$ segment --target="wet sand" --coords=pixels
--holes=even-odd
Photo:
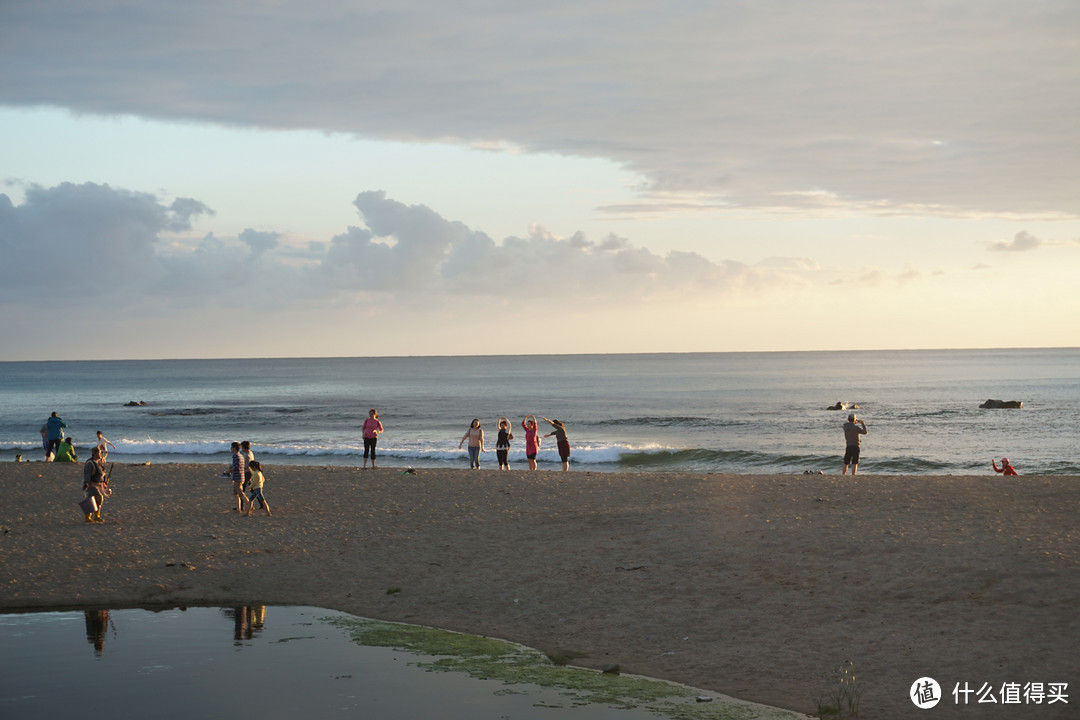
[[[367,617],[421,624],[508,639],[548,651],[582,653],[574,663],[594,668],[617,662],[628,672],[663,678],[745,699],[812,714],[829,672],[848,660],[854,664],[864,718],[923,717],[907,696],[916,678],[934,676],[946,695],[933,717],[1075,718],[1080,696],[1080,477],[987,477],[645,474],[422,469],[412,476],[395,467],[370,471],[338,467],[267,466],[266,495],[275,515],[232,513],[231,486],[218,465],[116,465],[104,525],[87,525],[78,511],[82,465],[0,464],[0,611],[80,608],[258,604],[321,606]],[[999,688],[1005,683],[1069,683],[1069,704],[955,706],[951,692],[956,683]]]

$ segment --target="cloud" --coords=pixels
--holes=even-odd
[[[770,266],[754,268],[732,261],[715,263],[696,253],[675,251],[663,257],[624,238],[609,236],[596,245],[579,232],[563,238],[536,224],[525,237],[511,236],[499,242],[458,222],[446,220],[425,205],[408,206],[386,197],[384,192],[364,192],[354,202],[367,227],[354,227],[333,239],[321,270],[336,288],[360,292],[483,297],[532,295],[548,298],[572,298],[580,302],[635,302],[654,294],[706,293],[716,295],[738,289],[759,288],[791,278],[789,272],[782,273]]]
[[[6,195],[0,195],[0,248],[5,260],[0,266],[0,298],[18,295],[28,302],[50,303],[50,299],[93,298],[131,289],[139,292],[155,287],[161,276],[157,255],[160,233],[170,229],[187,227],[191,219],[208,211],[200,204],[182,200],[167,208],[149,194],[128,191],[92,183],[79,184],[64,183],[52,188],[31,186],[26,190],[24,204],[16,207]]]
[[[998,252],[1023,252],[1035,250],[1044,245],[1042,241],[1025,231],[1021,231],[1016,234],[1011,242],[1006,242],[1002,241],[992,244],[989,249]]]
[[[758,292],[799,282],[818,270],[810,260],[775,258],[754,267],[731,260],[715,262],[693,252],[677,251],[662,255],[612,235],[595,244],[579,232],[562,237],[535,223],[526,234],[496,241],[423,205],[404,205],[380,191],[360,192],[353,203],[362,222],[326,242],[292,242],[279,233],[247,229],[234,238],[175,232],[210,210],[194,199],[167,204],[152,195],[90,183],[79,185],[65,183],[52,188],[31,187],[23,204],[16,207],[6,195],[0,195],[0,248],[6,259],[0,271],[0,302],[54,307],[108,301],[117,307],[136,306],[154,301],[229,308],[283,306],[295,301],[323,303],[362,302],[391,307],[401,304],[454,303],[472,298],[524,297],[543,302],[633,306],[656,297],[722,297],[737,292]]]
[[[250,248],[252,257],[256,258],[277,247],[279,242],[280,234],[272,232],[261,232],[250,229],[246,229],[239,234],[239,240],[244,243]]]
[[[617,212],[662,212],[743,207],[923,214],[1080,214],[1078,179],[1046,169],[1080,166],[1080,138],[1075,130],[1074,88],[1080,83],[1080,48],[1075,41],[1080,5],[1069,0],[1028,3],[900,3],[882,6],[843,0],[802,3],[768,0],[752,3],[524,2],[414,0],[344,4],[331,0],[192,0],[183,4],[12,0],[0,8],[0,103],[10,106],[57,106],[87,113],[278,128],[306,128],[375,138],[435,142],[611,159],[646,178],[638,204],[609,208]]]

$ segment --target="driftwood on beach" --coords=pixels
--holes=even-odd
[[[428,625],[518,641],[551,653],[573,651],[576,664],[671,679],[711,691],[812,713],[827,674],[851,661],[862,691],[860,716],[880,720],[914,717],[908,691],[918,677],[937,677],[950,704],[953,683],[1072,682],[1070,705],[996,706],[982,718],[1072,718],[1080,698],[1080,599],[1080,477],[793,476],[434,470],[266,467],[266,491],[275,515],[239,517],[220,467],[204,465],[118,465],[101,525],[85,524],[75,505],[81,498],[81,467],[36,463],[0,464],[0,571],[0,610],[203,605],[315,605],[369,617]],[[940,706],[934,717],[954,717]]]

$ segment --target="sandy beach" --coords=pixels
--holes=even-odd
[[[4,463],[0,468],[0,610],[260,604],[321,606],[373,618],[415,623],[508,639],[551,652],[576,651],[587,668],[619,663],[625,672],[659,677],[757,702],[813,713],[829,672],[849,660],[855,666],[864,718],[948,717],[1039,718],[1077,717],[1080,709],[1080,477],[987,477],[641,474],[419,470],[267,466],[266,495],[275,515],[232,513],[231,483],[216,465],[116,465],[102,525],[87,525],[79,513],[82,464]],[[1068,683],[1069,704],[1003,704],[999,693],[1006,683]],[[925,675],[939,680],[945,698],[928,716],[907,698],[912,682]],[[951,690],[965,681],[973,690],[993,686],[998,703],[956,705]]]

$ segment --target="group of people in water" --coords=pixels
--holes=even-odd
[[[362,434],[364,446],[364,460],[363,469],[367,469],[370,458],[372,468],[376,468],[376,452],[378,437],[385,431],[376,409],[371,409],[362,426]],[[459,450],[467,445],[471,469],[480,469],[480,455],[486,451],[484,431],[479,418],[473,420],[459,443]],[[543,442],[539,433],[537,420],[534,415],[528,415],[520,422],[525,434],[525,450],[530,470],[537,470],[536,457]],[[498,434],[495,446],[499,469],[509,470],[509,457],[510,442],[514,437],[509,419],[501,416],[497,421]],[[565,424],[558,419],[552,420],[542,417],[541,419],[551,425],[554,430],[543,437],[555,436],[563,471],[568,471],[571,452]]]
[[[484,444],[484,433],[479,419],[474,419],[459,443],[459,450],[467,442],[471,469],[480,469],[480,454],[487,451]],[[543,441],[538,431],[538,424],[534,415],[528,415],[521,421],[521,426],[525,433],[525,450],[530,470],[537,470],[536,458]],[[510,447],[510,442],[514,437],[512,433],[510,419],[501,416],[497,421],[498,433],[496,444],[496,454],[500,469],[509,470],[508,456]],[[571,451],[565,424],[558,419],[550,420],[545,417],[540,418],[551,425],[554,430],[543,437],[555,436],[563,471],[568,471]]]
[[[271,516],[270,508],[263,493],[266,480],[261,464],[254,459],[250,441],[231,443],[232,463],[222,476],[231,478],[237,513],[250,514],[256,502]],[[84,465],[84,490],[87,496],[81,504],[87,522],[101,522],[101,507],[111,493],[108,487],[109,473],[104,469],[109,447],[116,447],[98,430],[97,438],[90,457]],[[525,452],[530,470],[537,470],[536,458],[544,438],[554,436],[563,471],[568,471],[571,452],[565,423],[557,419],[540,418],[552,427],[552,431],[541,437],[536,416],[529,414],[521,422],[525,443]],[[78,462],[72,439],[63,435],[67,425],[54,411],[40,429],[47,462]],[[857,474],[861,448],[861,436],[868,434],[866,423],[851,412],[843,426],[846,444],[842,474]],[[377,410],[372,408],[363,423],[364,467],[376,468],[376,454],[377,442],[384,429]],[[471,469],[480,469],[480,454],[486,452],[484,431],[479,418],[473,420],[459,443],[459,450],[467,445]],[[498,434],[495,447],[499,470],[509,470],[510,441],[514,438],[511,422],[506,416],[497,419]],[[994,472],[1009,476],[1019,475],[1008,459],[1002,457],[1001,467],[992,459]]]

